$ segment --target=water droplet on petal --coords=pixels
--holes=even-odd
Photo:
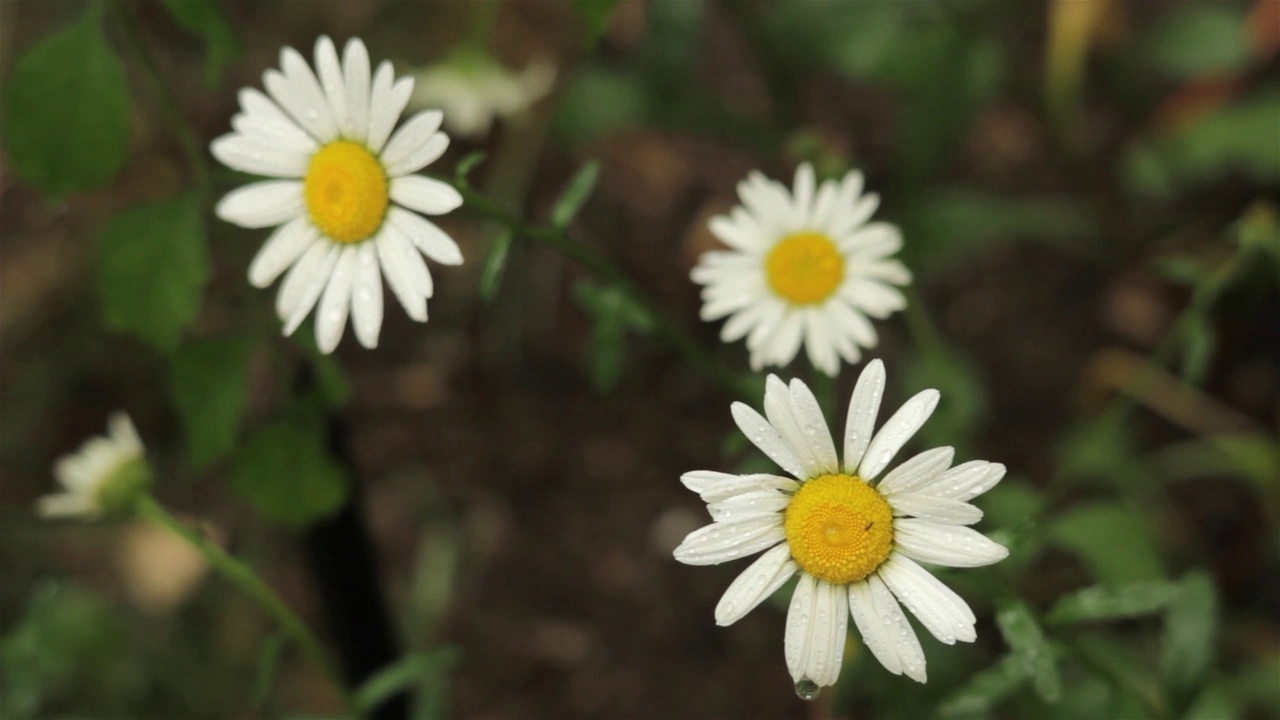
[[[816,699],[820,692],[820,687],[812,681],[807,678],[795,683],[795,692],[800,699],[807,701],[812,701]]]

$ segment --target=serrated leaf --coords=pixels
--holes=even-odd
[[[1161,559],[1141,513],[1112,504],[1091,504],[1075,507],[1056,518],[1050,528],[1050,537],[1060,545],[1076,553],[1097,579],[1105,583],[1124,583],[1141,580],[1158,580],[1165,577]]]
[[[459,654],[455,649],[450,648],[436,651],[414,653],[403,657],[377,671],[356,690],[354,700],[357,708],[364,713],[368,713],[390,697],[447,669],[457,661]]]
[[[514,242],[514,234],[509,230],[503,230],[494,240],[482,270],[480,282],[480,295],[483,301],[490,302],[496,297],[505,269],[511,247]]]
[[[51,196],[61,196],[102,186],[114,178],[125,162],[130,148],[130,102],[124,68],[109,44],[102,27],[101,11],[89,10],[81,20],[47,38],[22,57],[4,83],[0,132],[5,142],[6,160],[18,175]]]
[[[210,271],[204,224],[199,198],[192,192],[171,200],[135,206],[111,218],[99,237],[98,284],[106,325],[113,330],[135,335],[166,352],[176,348],[185,329],[197,316]]]
[[[276,422],[255,434],[236,455],[231,471],[232,486],[238,495],[269,520],[296,527],[304,526],[332,514],[343,504],[349,488],[343,469],[331,458],[318,428],[304,429],[287,422]]]
[[[1168,690],[1176,698],[1191,699],[1214,661],[1218,619],[1218,609],[1216,589],[1212,578],[1202,572],[1192,572],[1182,579],[1178,595],[1173,599],[1166,617],[1161,660],[1161,675]]]
[[[185,29],[201,37],[205,45],[205,82],[212,87],[220,82],[225,67],[239,54],[240,46],[231,27],[220,11],[211,0],[162,0],[162,3],[174,19]]]
[[[556,203],[552,210],[552,224],[558,228],[564,228],[569,224],[589,198],[594,188],[598,178],[600,166],[598,161],[592,160],[583,165],[570,181],[564,192]]]
[[[248,374],[252,345],[247,339],[228,337],[187,342],[174,354],[172,368],[172,393],[187,435],[191,464],[201,470],[221,457],[235,446],[248,397]]]
[[[1020,601],[1003,605],[997,614],[996,621],[1006,641],[1010,645],[1014,658],[1023,665],[1027,675],[1031,677],[1037,693],[1046,703],[1055,703],[1060,699],[1062,690],[1054,650],[1049,644],[1030,609]]]
[[[1062,625],[1084,622],[1113,620],[1144,616],[1162,611],[1180,592],[1179,585],[1166,581],[1153,581],[1114,586],[1098,585],[1061,597],[1045,617],[1047,624]]]
[[[1016,691],[1031,677],[1023,660],[1012,652],[997,663],[974,675],[958,690],[941,703],[938,709],[939,715],[946,717],[968,717],[987,716],[1002,701]]]

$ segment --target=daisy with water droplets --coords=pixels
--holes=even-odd
[[[63,492],[44,496],[37,501],[36,513],[43,517],[60,517],[95,519],[104,515],[126,513],[151,484],[151,471],[145,459],[143,445],[127,414],[118,411],[108,419],[108,435],[91,438],[75,453],[61,457],[55,464],[53,470],[55,478],[63,488]]]
[[[812,166],[806,162],[796,170],[794,192],[754,171],[737,188],[742,204],[710,221],[710,231],[730,249],[706,252],[692,272],[692,279],[703,286],[701,318],[709,322],[728,317],[720,336],[729,343],[745,337],[753,369],[786,365],[793,360],[803,342],[812,365],[833,377],[839,372],[840,360],[858,363],[862,348],[875,348],[879,337],[868,318],[883,319],[906,306],[905,296],[896,288],[911,282],[911,274],[902,263],[890,258],[903,246],[899,229],[885,222],[867,222],[880,204],[877,194],[863,194],[863,175],[852,171],[840,181],[828,180],[817,186]]]
[[[984,514],[968,501],[992,488],[1005,475],[1004,465],[974,460],[951,468],[953,447],[924,451],[885,473],[895,455],[932,413],[940,397],[936,390],[926,390],[911,398],[873,435],[886,380],[882,362],[870,362],[857,381],[848,410],[841,463],[817,400],[805,384],[793,379],[789,386],[772,374],[768,379],[763,416],[741,402],[732,405],[733,418],[748,438],[791,476],[766,474],[736,475],[705,471],[686,473],[681,481],[706,502],[714,523],[691,533],[673,553],[678,561],[692,565],[714,565],[764,551],[726,590],[715,611],[716,623],[725,627],[737,621],[798,573],[799,579],[788,611],[784,646],[787,665],[801,695],[810,698],[839,679],[849,615],[872,653],[888,671],[926,682],[924,651],[900,606],[904,604],[930,633],[945,644],[975,640],[975,616],[964,601],[920,564],[975,568],[1005,559],[1008,550],[969,527]]]
[[[456,241],[423,216],[447,213],[462,204],[460,193],[446,183],[414,174],[441,156],[449,144],[447,136],[439,130],[443,115],[438,111],[419,112],[392,133],[414,87],[412,77],[395,78],[391,63],[383,61],[371,75],[368,51],[358,38],[348,41],[341,61],[332,40],[322,36],[315,45],[315,73],[298,51],[287,47],[281,53],[281,69],[264,73],[265,94],[252,88],[240,91],[241,112],[232,119],[233,132],[212,142],[211,153],[232,169],[273,178],[233,190],[216,207],[218,217],[247,228],[277,227],[249,267],[249,281],[264,288],[289,269],[275,303],[286,334],[291,334],[317,304],[316,339],[322,352],[331,352],[339,343],[350,313],[357,339],[367,348],[376,348],[383,318],[382,276],[410,317],[424,323],[434,283],[421,254],[448,266],[463,263]]]

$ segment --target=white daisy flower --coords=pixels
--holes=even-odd
[[[263,77],[267,93],[245,88],[239,95],[242,112],[231,120],[235,131],[212,142],[211,153],[230,168],[276,179],[251,184],[228,193],[215,208],[219,218],[249,228],[278,226],[253,261],[247,274],[253,286],[267,287],[288,268],[275,308],[290,335],[317,304],[316,339],[322,352],[331,352],[341,340],[349,313],[360,344],[376,348],[383,318],[383,297],[379,270],[411,319],[427,321],[427,300],[434,293],[431,275],[419,252],[444,265],[460,265],[464,259],[452,237],[419,214],[440,215],[461,206],[462,196],[447,183],[413,174],[441,156],[450,142],[439,129],[443,117],[439,111],[420,112],[392,132],[414,88],[413,77],[395,78],[391,63],[383,61],[371,75],[367,49],[358,38],[348,41],[341,63],[332,40],[321,36],[314,51],[318,76],[296,50],[286,47],[281,52],[281,70],[268,70]]]
[[[925,656],[898,602],[906,606],[929,632],[945,644],[975,640],[975,616],[966,603],[918,563],[958,567],[979,567],[1005,559],[1008,550],[971,528],[984,514],[968,501],[993,487],[1006,474],[1004,465],[975,460],[951,468],[953,447],[923,451],[882,476],[896,453],[925,422],[940,399],[937,390],[924,390],[909,400],[872,436],[886,379],[882,362],[870,362],[857,382],[848,410],[842,464],[816,399],[804,382],[793,380],[789,387],[775,376],[768,377],[763,416],[740,402],[731,406],[734,419],[750,440],[792,476],[757,474],[738,476],[704,470],[683,475],[682,482],[706,501],[714,523],[691,533],[673,553],[678,561],[692,565],[716,564],[763,552],[726,590],[714,613],[718,625],[732,625],[798,573],[799,580],[788,611],[784,645],[787,665],[801,695],[811,699],[819,687],[833,685],[840,673],[849,614],[871,652],[888,671],[926,682]]]
[[[124,512],[151,483],[151,473],[144,456],[144,448],[136,431],[127,414],[117,411],[108,420],[108,435],[90,438],[78,452],[60,458],[53,467],[54,476],[65,491],[40,498],[36,505],[36,513],[43,517],[70,517],[94,519],[106,514]]]
[[[906,306],[905,295],[893,286],[910,284],[911,274],[902,263],[889,258],[902,247],[902,235],[895,226],[882,222],[867,222],[879,205],[878,194],[863,194],[863,174],[851,171],[842,181],[829,180],[816,187],[813,167],[805,162],[796,171],[794,192],[754,171],[737,188],[742,203],[727,216],[713,217],[708,227],[730,250],[706,252],[692,272],[692,279],[703,286],[701,319],[711,321],[730,316],[721,333],[722,341],[731,342],[745,337],[753,369],[790,364],[803,341],[812,365],[831,376],[838,374],[840,357],[850,364],[860,361],[861,349],[876,347],[878,334],[867,318],[883,319]]]
[[[488,134],[495,119],[509,117],[526,111],[550,92],[557,71],[553,64],[537,59],[520,72],[511,71],[486,54],[471,52],[461,52],[442,62],[425,68],[416,73],[417,83],[410,101],[410,107],[435,107],[443,109],[446,127],[456,135],[477,139]]]

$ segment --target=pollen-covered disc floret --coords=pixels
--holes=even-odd
[[[323,353],[337,348],[349,315],[360,344],[376,348],[383,319],[382,277],[411,318],[424,323],[434,283],[422,255],[445,265],[462,264],[461,250],[449,235],[421,215],[445,214],[462,204],[460,193],[446,183],[415,174],[442,155],[450,142],[440,128],[443,114],[434,110],[417,113],[395,129],[415,84],[411,77],[396,79],[391,63],[383,61],[372,73],[367,49],[358,38],[349,41],[340,60],[334,42],[323,36],[316,42],[314,71],[296,50],[284,48],[279,69],[264,74],[265,94],[252,88],[240,91],[241,112],[232,119],[233,132],[212,142],[211,151],[223,164],[240,171],[273,178],[236,189],[220,200],[215,212],[223,219],[247,228],[276,227],[251,264],[247,275],[254,286],[266,287],[287,271],[275,304],[286,334],[291,334],[316,307],[316,340]]]
[[[892,256],[903,246],[899,229],[885,222],[868,222],[880,203],[877,194],[863,194],[863,176],[857,172],[817,185],[813,168],[805,163],[797,169],[793,191],[755,171],[737,187],[741,205],[710,221],[710,231],[729,248],[705,253],[691,274],[694,281],[703,285],[701,318],[710,321],[728,317],[720,335],[726,343],[745,338],[753,368],[787,365],[803,345],[812,364],[830,376],[838,373],[841,361],[858,363],[862,348],[875,348],[879,337],[869,318],[882,319],[905,307],[905,297],[897,287],[910,283],[912,274]]]
[[[947,644],[974,641],[976,617],[965,602],[918,563],[972,568],[1003,560],[1008,551],[969,527],[982,518],[982,512],[968,501],[993,487],[1005,475],[1003,465],[975,460],[951,467],[954,451],[949,446],[927,450],[889,470],[892,459],[929,417],[940,398],[936,390],[924,390],[910,399],[874,433],[886,379],[882,362],[871,361],[859,378],[848,407],[841,461],[816,398],[804,383],[768,377],[763,415],[739,402],[731,410],[740,430],[788,474],[734,475],[705,471],[686,473],[681,480],[707,503],[713,523],[690,534],[675,551],[676,560],[693,565],[715,564],[762,553],[727,589],[714,612],[718,625],[731,625],[798,574],[799,579],[789,606],[784,645],[787,665],[801,695],[812,699],[817,687],[833,685],[839,677],[848,622],[851,616],[869,651],[891,672],[926,681],[924,652],[902,609],[904,605],[934,637]]]

